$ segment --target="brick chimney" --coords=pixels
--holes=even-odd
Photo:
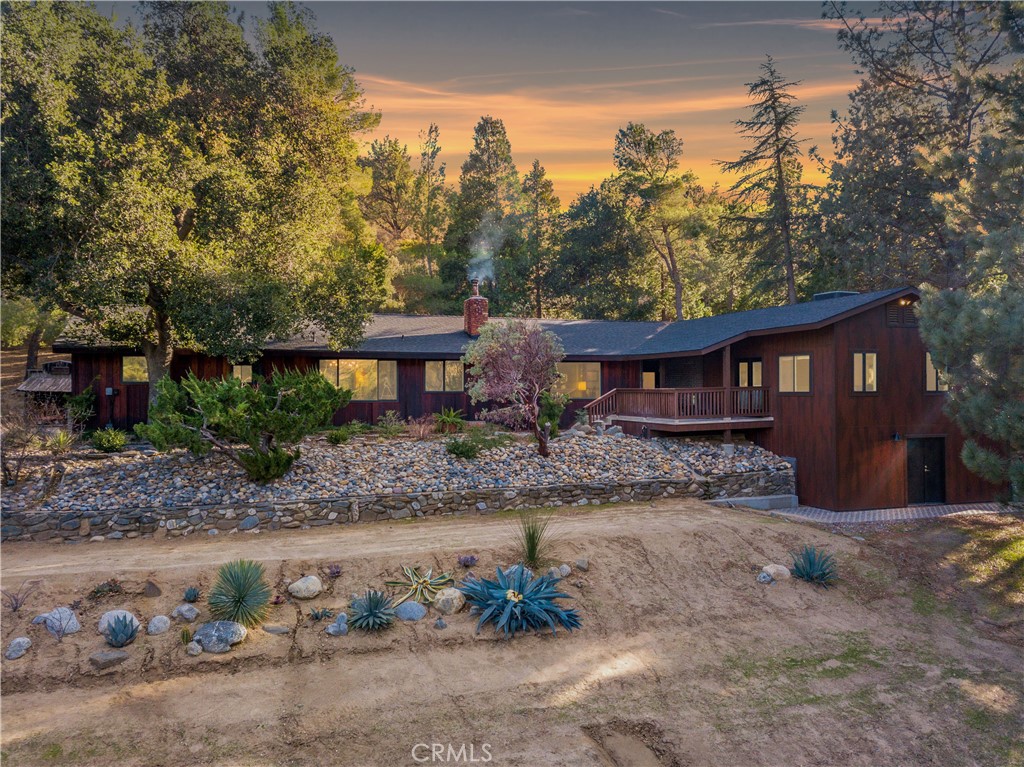
[[[479,294],[479,280],[474,278],[471,282],[472,288],[471,296],[464,301],[464,328],[467,335],[474,337],[478,336],[481,328],[488,320],[488,300]]]

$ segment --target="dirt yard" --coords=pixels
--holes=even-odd
[[[962,530],[916,549],[934,530],[921,527],[856,540],[777,518],[671,500],[656,505],[562,512],[556,520],[561,559],[590,558],[590,571],[573,573],[564,583],[582,613],[583,629],[573,634],[518,637],[508,644],[486,631],[474,636],[475,619],[463,612],[436,631],[432,615],[420,623],[398,625],[381,636],[329,637],[290,602],[274,608],[269,622],[292,626],[289,636],[257,631],[227,655],[186,656],[176,626],[160,637],[141,636],[129,649],[131,660],[105,672],[94,671],[86,658],[103,646],[95,625],[103,611],[124,606],[143,619],[172,611],[186,585],[209,586],[217,564],[240,555],[261,560],[283,594],[283,582],[340,563],[344,573],[311,605],[344,608],[351,593],[381,584],[403,564],[452,569],[459,553],[476,553],[481,575],[513,557],[510,517],[444,519],[267,534],[71,545],[19,544],[3,546],[2,581],[6,590],[32,578],[43,584],[22,613],[3,612],[3,644],[22,634],[33,638],[28,656],[2,664],[2,748],[4,765],[382,765],[450,764],[448,743],[463,763],[538,766],[666,767],[688,765],[985,765],[1024,765],[1021,606],[1011,601],[995,620],[975,603],[978,573],[961,570],[957,558],[981,539]],[[787,553],[805,543],[826,545],[839,559],[841,583],[829,591],[792,580],[764,586],[754,580],[763,563],[789,561]],[[83,630],[59,644],[29,620],[39,612],[80,599]],[[1011,517],[999,523],[998,553],[1021,545],[1024,525]],[[113,576],[123,581],[127,594],[95,601],[85,597],[93,586]],[[147,579],[163,589],[161,597],[142,596]],[[446,760],[431,761],[430,744],[441,744]]]

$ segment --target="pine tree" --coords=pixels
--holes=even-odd
[[[560,214],[560,202],[554,191],[554,186],[539,161],[535,159],[530,171],[523,179],[523,198],[520,224],[524,237],[522,252],[525,283],[529,291],[533,315],[540,319],[543,315],[544,301],[548,288],[549,274],[556,254],[557,240],[557,224]]]
[[[441,150],[438,125],[431,122],[427,129],[420,134],[421,143],[420,162],[416,180],[416,193],[418,212],[414,226],[423,248],[425,266],[428,278],[434,277],[434,262],[437,255],[436,250],[442,238],[448,219],[448,209],[447,190],[445,186],[446,164],[438,160]]]
[[[366,219],[377,226],[383,242],[392,253],[416,221],[416,178],[406,146],[389,136],[372,142],[367,156],[359,159],[359,165],[369,171],[371,178],[370,192],[360,198],[359,205]]]

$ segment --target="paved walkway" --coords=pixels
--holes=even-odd
[[[1010,507],[997,503],[980,503],[976,504],[933,505],[883,509],[877,509],[847,512],[838,512],[807,506],[800,506],[795,510],[775,510],[775,514],[828,524],[859,524],[877,522],[895,522],[936,518],[952,515],[969,515],[1003,513],[1010,511]]]

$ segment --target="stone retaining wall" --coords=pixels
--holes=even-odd
[[[203,531],[214,534],[263,529],[298,528],[432,516],[485,514],[503,510],[641,501],[668,496],[714,499],[796,493],[793,471],[767,471],[689,479],[651,479],[628,482],[361,496],[272,503],[58,512],[6,511],[2,513],[1,540],[47,540],[56,538],[74,540],[101,538],[114,539],[156,535],[181,536]]]

